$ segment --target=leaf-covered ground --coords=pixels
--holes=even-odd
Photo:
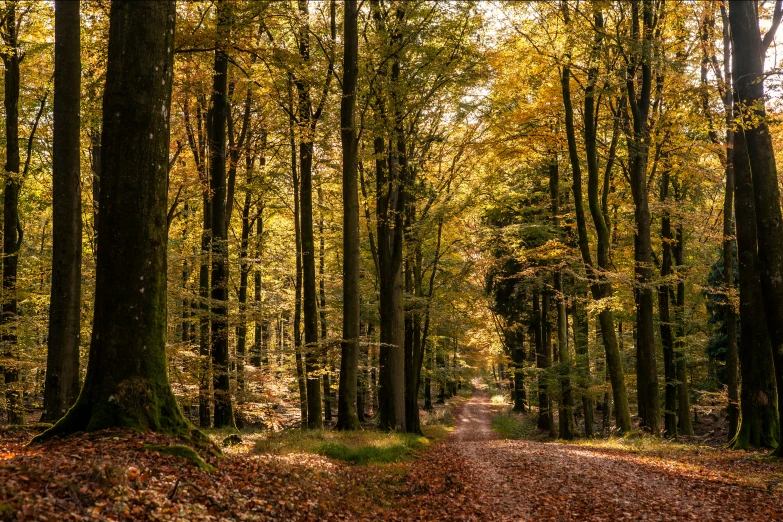
[[[311,453],[255,454],[228,452],[220,458],[203,449],[199,452],[217,471],[203,471],[184,458],[152,451],[149,446],[180,443],[159,435],[112,432],[85,434],[28,447],[29,431],[0,431],[0,520],[575,520],[783,520],[783,465],[754,454],[712,449],[661,445],[655,449],[606,443],[567,444],[497,439],[489,424],[496,409],[480,391],[460,409],[455,429],[449,439],[420,450],[416,458],[394,463],[354,465]]]

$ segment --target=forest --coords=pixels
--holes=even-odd
[[[0,520],[783,520],[783,203],[776,164],[783,160],[783,61],[776,35],[783,19],[782,0],[0,0],[0,54],[3,66],[0,331]]]

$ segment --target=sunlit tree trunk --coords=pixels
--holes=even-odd
[[[597,235],[596,265],[593,265],[587,232],[582,191],[581,167],[577,147],[570,88],[571,73],[568,66],[563,67],[561,76],[567,140],[572,169],[572,187],[577,227],[577,241],[581,255],[591,281],[589,286],[594,300],[610,299],[614,291],[604,272],[611,269],[609,257],[610,245],[610,233],[608,216],[599,197],[600,178],[595,129],[595,87],[599,72],[597,64],[588,70],[588,80],[585,90],[583,117],[585,125],[585,147],[588,176],[588,204]],[[606,371],[610,379],[618,428],[622,434],[632,429],[624,371],[612,310],[603,306],[598,315],[601,336],[606,355]],[[604,173],[604,197],[608,189],[608,181],[613,165],[619,122],[615,122],[614,129]],[[602,48],[604,25],[602,13],[595,11],[594,16],[596,31],[593,49],[593,60],[597,60],[597,55]],[[609,419],[607,411],[604,407],[604,423],[606,427]]]

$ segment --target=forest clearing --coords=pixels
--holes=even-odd
[[[783,19],[783,0],[147,0],[0,0],[0,56],[3,60],[0,333],[0,520],[783,520],[783,203],[777,166],[783,150],[783,63],[776,35]]]

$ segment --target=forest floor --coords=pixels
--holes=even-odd
[[[155,447],[181,443],[165,436],[115,431],[81,434],[32,446],[25,445],[33,433],[27,430],[0,430],[0,520],[555,520],[783,520],[783,464],[751,452],[735,452],[703,446],[662,443],[643,438],[598,440],[568,443],[502,439],[492,428],[493,421],[505,415],[506,406],[494,404],[486,392],[478,389],[470,400],[457,400],[456,427],[446,436],[446,430],[425,431],[437,439],[365,432],[344,437],[331,431],[312,435],[291,434],[269,437],[242,433],[242,443],[225,449],[223,456],[210,455],[204,447],[199,452],[215,470],[205,471],[180,456],[160,454]]]

